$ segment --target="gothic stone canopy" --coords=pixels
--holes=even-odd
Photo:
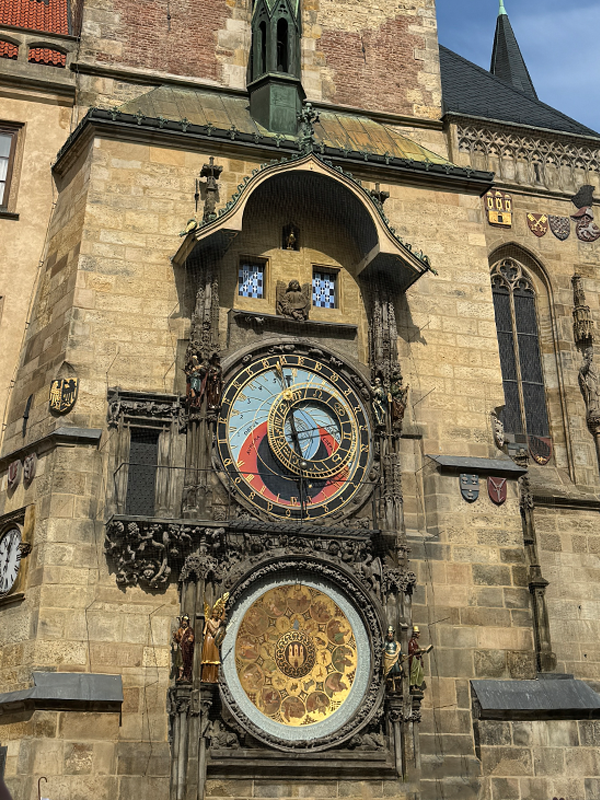
[[[431,269],[428,257],[403,241],[389,225],[381,207],[376,204],[369,194],[351,174],[335,167],[314,153],[291,159],[258,168],[238,187],[238,191],[219,213],[217,218],[201,225],[187,235],[173,259],[174,264],[183,265],[190,254],[208,254],[218,257],[224,253],[232,240],[242,230],[245,210],[251,199],[263,202],[266,208],[276,205],[279,197],[291,194],[301,203],[320,209],[324,218],[343,225],[356,244],[360,255],[357,274],[369,279],[382,274],[399,291],[405,291],[425,272]]]

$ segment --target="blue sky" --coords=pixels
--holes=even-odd
[[[554,107],[600,133],[600,1],[596,0],[546,0],[538,3],[532,0],[505,0],[505,6],[540,100]],[[499,0],[436,0],[440,43],[484,68],[489,69]]]

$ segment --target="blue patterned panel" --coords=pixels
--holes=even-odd
[[[260,264],[241,264],[239,270],[239,296],[255,298],[264,298],[264,265]]]
[[[313,305],[317,307],[328,308],[332,309],[336,307],[336,281],[337,275],[334,273],[314,271],[313,276]]]

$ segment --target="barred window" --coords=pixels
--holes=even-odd
[[[126,506],[126,514],[145,516],[154,516],[155,504],[155,490],[157,473],[158,457],[159,430],[131,427],[131,433]]]
[[[535,293],[531,282],[517,262],[511,259],[506,259],[494,266],[491,275],[497,332],[505,397],[504,424],[506,432],[517,434],[525,434],[545,437],[549,435],[549,428],[535,304]]]

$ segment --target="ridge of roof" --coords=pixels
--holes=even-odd
[[[490,73],[505,81],[535,100],[538,99],[531,77],[526,65],[508,16],[505,10],[498,14],[491,61]]]
[[[439,45],[444,114],[449,112],[509,123],[522,124],[551,131],[574,134],[587,138],[600,139],[600,133],[587,127],[538,99],[534,99],[500,78],[448,48]]]

